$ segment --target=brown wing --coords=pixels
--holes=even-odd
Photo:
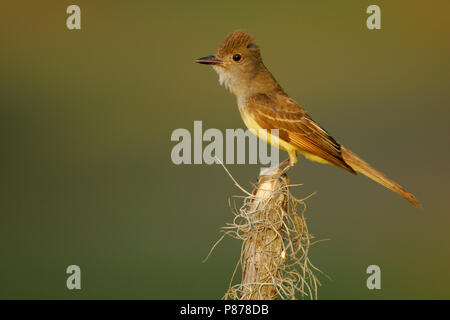
[[[341,145],[335,140],[330,135],[308,116],[301,106],[292,99],[283,95],[269,96],[265,94],[258,94],[250,97],[247,101],[246,108],[256,122],[263,128],[267,130],[274,129],[278,129],[280,138],[302,150],[306,151],[345,169],[350,172],[355,173],[353,169],[344,162],[341,153]]]

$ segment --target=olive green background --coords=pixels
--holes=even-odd
[[[319,239],[332,238],[311,248],[311,261],[332,279],[321,276],[320,299],[450,299],[449,209],[450,65],[449,1],[220,1],[54,1],[3,1],[0,5],[0,142],[0,298],[75,299],[215,299],[223,296],[239,255],[240,243],[229,238],[219,245],[207,263],[201,263],[225,223],[232,219],[228,198],[241,194],[219,165],[174,165],[170,160],[172,130],[179,128],[193,129],[193,120],[203,120],[203,128],[243,128],[234,97],[218,84],[217,76],[209,67],[193,63],[193,59],[214,53],[224,36],[237,29],[247,30],[255,37],[262,50],[264,61],[286,91],[338,140],[411,191],[425,206],[418,210],[397,195],[361,176],[353,176],[338,168],[301,160],[290,173],[291,182],[304,184],[293,191],[298,198],[319,192],[307,202],[310,231]],[[259,171],[259,165],[231,165],[227,167],[248,190]],[[366,268],[373,263],[382,267],[382,290],[369,291],[366,287]],[[78,4],[82,11],[82,31],[71,31],[66,29],[67,5]],[[78,264],[82,271],[82,289],[71,291],[66,288],[66,266]],[[366,7],[373,3],[381,6],[382,30],[366,29]]]

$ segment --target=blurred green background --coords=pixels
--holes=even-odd
[[[201,262],[219,235],[219,228],[232,219],[228,198],[241,194],[219,165],[172,165],[170,133],[177,128],[192,129],[194,120],[203,120],[203,128],[244,128],[233,96],[220,86],[212,69],[194,63],[193,59],[214,53],[223,38],[234,29],[246,29],[258,40],[266,64],[287,92],[338,140],[414,193],[425,207],[419,211],[397,195],[361,176],[352,176],[342,169],[301,160],[289,174],[293,183],[304,183],[293,191],[298,198],[319,191],[307,202],[310,230],[317,238],[332,238],[311,248],[311,261],[332,278],[321,277],[320,299],[385,299],[450,298],[449,171],[450,63],[449,1],[232,1],[3,1],[0,5],[0,141],[0,298],[199,299],[215,299],[223,296],[239,255],[240,243],[229,238],[219,245],[207,263]],[[259,171],[259,165],[231,165],[227,167],[248,190]],[[66,27],[66,7],[78,3],[82,12],[82,31],[69,31]],[[78,264],[82,271],[82,290],[69,291],[66,287],[66,266]],[[381,7],[382,30],[369,31],[366,27],[366,7],[375,3]],[[366,268],[373,263],[382,267],[381,290],[369,291],[366,287]]]

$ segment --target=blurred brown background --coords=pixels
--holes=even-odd
[[[0,5],[1,18],[0,83],[0,298],[27,298],[215,299],[223,296],[239,255],[239,242],[226,239],[205,264],[201,262],[218,236],[219,228],[232,218],[227,198],[240,193],[219,165],[172,165],[170,133],[178,127],[192,130],[193,120],[202,120],[204,128],[243,128],[234,97],[218,84],[217,75],[209,68],[194,64],[193,59],[214,53],[221,40],[234,29],[248,30],[261,46],[265,64],[291,96],[305,106],[312,117],[325,127],[334,137],[414,193],[424,206],[420,211],[396,195],[361,176],[354,177],[339,168],[303,161],[289,173],[293,182],[305,184],[293,191],[299,198],[318,191],[308,202],[309,230],[319,238],[332,238],[311,248],[311,260],[332,279],[321,277],[320,299],[366,298],[371,299],[450,298],[449,211],[449,97],[450,63],[449,1],[394,1],[232,1],[75,1],[3,1]],[[248,190],[259,171],[258,165],[234,165],[227,167]],[[66,267],[72,263],[82,267],[82,290],[70,292],[66,287]],[[366,268],[373,263],[382,267],[382,290],[370,292],[366,287]],[[66,27],[66,7],[77,3],[82,9],[82,31],[69,31]],[[365,27],[366,9],[371,3],[380,5],[382,30],[372,32]]]

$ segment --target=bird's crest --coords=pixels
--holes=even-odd
[[[253,48],[257,48],[256,44],[254,44],[254,38],[249,34],[243,31],[236,31],[231,33],[224,39],[219,48],[217,54],[219,56],[223,56],[232,53],[236,50],[244,48],[248,48],[249,49]]]

